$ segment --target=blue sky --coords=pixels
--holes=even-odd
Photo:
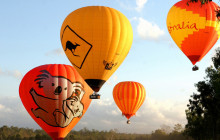
[[[64,53],[60,41],[60,29],[63,21],[69,13],[81,7],[95,5],[106,6],[114,8],[122,12],[131,22],[134,34],[134,38],[131,50],[123,63],[107,82],[100,91],[102,95],[100,101],[93,101],[87,112],[74,129],[78,130],[84,127],[91,129],[106,130],[117,128],[122,132],[133,132],[140,133],[150,132],[158,128],[162,125],[168,125],[172,126],[177,123],[186,124],[185,113],[186,105],[190,96],[195,90],[194,84],[204,78],[205,74],[205,68],[211,65],[211,58],[214,53],[214,49],[220,45],[218,41],[212,50],[198,63],[199,71],[193,72],[191,63],[179,49],[170,37],[166,27],[166,18],[169,10],[178,0],[172,0],[167,1],[159,0],[77,0],[79,1],[65,0],[61,1],[55,0],[51,1],[39,0],[38,1],[28,0],[16,1],[9,0],[0,3],[0,20],[0,84],[0,126],[4,124],[25,127],[38,128],[37,124],[28,116],[21,103],[18,92],[19,84],[23,76],[30,70],[40,65],[47,64],[67,64],[71,65]],[[113,88],[117,83],[122,81],[136,81],[143,84],[147,93],[147,97],[145,102],[138,112],[136,117],[132,117],[132,124],[129,126],[125,124],[126,119],[122,117],[113,100],[112,95]],[[24,119],[15,119],[13,118],[26,118],[24,123]],[[218,4],[218,0],[213,0]]]

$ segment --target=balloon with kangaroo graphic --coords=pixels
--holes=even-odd
[[[92,100],[88,98],[93,92],[93,91],[73,67],[68,65],[60,64],[49,64],[47,65],[43,65],[35,68],[30,71],[25,75],[20,84],[19,90],[19,94],[22,102],[24,106],[30,115],[38,124],[43,129],[54,139],[63,139],[72,129],[82,117],[88,108]]]
[[[65,19],[62,25],[60,33],[61,43],[67,57],[87,83],[95,92],[99,92],[102,86],[110,77],[117,69],[122,63],[126,57],[131,47],[133,39],[133,34],[132,27],[127,17],[117,10],[109,7],[103,6],[86,6],[78,9],[69,14]]]

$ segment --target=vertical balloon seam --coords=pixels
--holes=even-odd
[[[146,94],[145,90],[143,86],[144,85],[141,85],[141,89],[143,94],[142,95],[142,96],[139,107],[137,108],[139,109],[141,107],[145,100]]]
[[[138,90],[137,85],[138,83],[137,82],[133,82],[134,86],[134,93],[133,94],[135,95],[133,101],[132,111],[133,113],[138,102]]]
[[[62,70],[60,66],[60,64],[56,64],[57,68],[57,76],[63,76]],[[56,78],[58,82],[58,86],[62,85],[62,84],[58,78]],[[57,104],[59,107],[63,105],[58,101],[57,100]],[[58,123],[61,123],[61,121],[58,117],[56,120],[60,122]],[[61,96],[63,95],[58,95]]]
[[[68,78],[70,77],[69,74],[70,72],[68,68],[70,68],[66,65],[63,65],[65,73],[64,71],[65,75],[66,79],[67,77],[71,82],[75,82],[71,79]],[[67,94],[69,89],[68,84],[66,80],[65,85],[64,87],[67,87],[66,91],[67,89]],[[71,112],[69,111],[68,110],[67,116],[70,116]],[[72,121],[74,121],[73,119],[68,126],[67,124],[67,127],[69,127],[70,126]],[[66,98],[67,98],[67,97],[66,96]],[[64,112],[64,109],[63,110]],[[65,126],[66,126],[66,125],[65,124]],[[68,129],[69,129],[70,128],[68,128]]]
[[[59,72],[58,74],[58,65],[56,64],[54,65],[53,65],[52,69],[54,70],[51,70],[55,72],[51,75],[53,76],[58,76]],[[59,82],[57,78],[53,78],[53,82],[57,84],[54,85],[59,85]],[[56,108],[59,108],[59,104],[56,103]],[[58,101],[58,103],[59,103],[59,102]]]
[[[127,96],[128,94],[127,99],[128,113],[129,115],[131,111],[131,104],[132,104],[131,100],[132,94],[132,90],[131,86],[132,82],[128,82],[127,85],[128,85],[127,90],[128,88]]]
[[[139,92],[138,92],[140,96],[139,95],[139,100],[137,105],[134,111],[137,112],[137,111],[140,107],[142,105],[143,97],[143,90],[142,85],[137,85],[139,90]],[[142,94],[141,95],[141,93],[142,93]]]
[[[124,82],[123,91],[124,89],[123,96],[122,100],[125,107],[124,110],[125,114],[129,113],[128,112],[127,99],[127,94],[128,90],[127,87],[128,87],[127,83]]]
[[[112,9],[108,7],[106,7],[106,9],[109,13],[111,15],[108,19],[110,20],[108,20],[109,24],[108,22],[109,28],[110,28],[112,29],[107,31],[110,33],[111,33],[111,38],[110,36],[109,41],[108,45],[110,45],[106,47],[106,50],[109,50],[105,52],[107,52],[103,60],[104,62],[104,60],[108,61],[108,54],[111,47],[113,43],[112,37],[114,36],[114,31],[115,33],[114,29],[113,25],[114,27],[114,23],[113,20],[114,22],[113,16]],[[104,70],[101,77],[103,77],[104,80],[108,79],[105,77],[108,71],[104,69]]]
[[[124,32],[127,32],[124,34],[126,34],[123,39],[125,40],[125,42],[121,50],[123,50],[120,52],[127,52],[125,53],[121,53],[123,54],[119,57],[121,58],[118,58],[118,62],[121,62],[125,59],[131,47],[132,46],[132,40],[130,44],[131,44],[131,45],[129,45],[128,45],[130,40],[128,39],[130,34],[132,35],[130,36],[134,36],[132,34],[133,32],[130,33],[129,28],[131,27],[129,20],[123,15],[124,21],[125,23]],[[118,67],[122,64],[123,63],[120,63],[120,65]]]
[[[101,39],[102,37],[101,41],[100,39],[101,45],[99,48],[99,52],[100,52],[99,58],[102,58],[102,55],[103,51],[102,53],[103,47],[103,39],[105,37],[103,37],[105,33],[104,26],[104,19],[106,16],[107,15],[104,16],[104,15],[106,11],[105,12],[106,8],[104,7],[100,7],[101,10],[99,11],[101,14],[101,26],[100,24],[102,32]],[[98,63],[99,69],[103,68],[103,61],[101,60],[98,62],[99,64]],[[102,76],[100,76],[101,71],[99,74],[100,79],[99,77],[100,80],[103,79]]]
[[[116,85],[114,93],[115,98],[115,102],[117,106],[118,106],[121,111],[123,111],[123,106],[120,102],[120,96],[119,98],[120,94],[120,86],[118,85]]]
[[[211,3],[208,4],[210,5],[207,5],[209,9],[208,11],[211,13],[207,14],[211,16],[210,19],[210,20],[209,24],[211,24],[206,26],[210,26],[209,30],[211,31],[209,32],[212,32],[210,39],[212,39],[209,41],[213,43],[209,45],[211,46],[215,46],[214,45],[217,41],[217,40],[215,41],[216,34],[217,34],[217,38],[219,38],[217,33],[216,29],[218,25],[216,20],[213,22],[213,19],[216,19],[215,11],[213,13],[213,9],[216,9],[217,5],[213,2]],[[207,48],[204,52],[201,57],[202,59],[212,48],[213,47],[208,47],[210,48]],[[212,30],[210,29],[213,28]]]
[[[103,42],[99,40],[101,39],[96,39],[100,37],[100,36],[98,37],[94,31],[96,31],[96,29],[99,30],[98,33],[100,30],[100,26],[102,26],[102,17],[100,20],[100,14],[104,13],[103,12],[102,9],[104,9],[100,6],[98,7],[92,7],[95,9],[93,15],[95,16],[93,17],[96,21],[97,19],[98,24],[99,24],[100,21],[101,25],[98,25],[94,24],[96,22],[93,22],[93,29],[92,28],[93,34],[93,42],[97,42],[96,45],[100,47],[97,47],[97,52],[99,52],[99,54],[96,54],[100,56],[103,55],[102,54],[101,50],[100,52],[102,45],[101,47],[100,42]],[[94,71],[96,75],[95,77],[100,77],[100,73],[101,73],[100,70],[100,66],[103,66],[99,64],[101,63],[99,63],[100,61],[99,62],[95,62],[95,59],[93,59],[95,63],[93,64],[95,64]],[[98,57],[96,55],[95,57],[92,58]],[[96,70],[99,70],[97,73]],[[98,27],[98,28],[95,27],[99,26]],[[99,57],[99,59],[100,58],[102,57]],[[100,79],[102,78],[98,78]],[[103,32],[102,33],[103,35]]]
[[[121,83],[123,84],[119,85],[122,91],[121,91],[120,95],[121,95],[120,101],[121,103],[122,101],[123,109],[122,111],[124,115],[126,112],[126,106],[123,98],[124,98],[125,87],[125,83]]]
[[[120,61],[120,58],[125,59],[121,53],[122,56],[117,56],[116,53],[118,53],[120,49],[120,53],[124,51],[121,50],[124,50],[125,46],[126,48],[125,41],[127,34],[127,29],[126,31],[127,27],[126,23],[127,22],[123,22],[125,18],[125,21],[127,20],[126,19],[124,15],[117,10],[116,11],[116,12],[119,18],[120,28],[120,34],[119,39],[118,46],[115,51],[115,57],[114,55],[113,60],[116,60],[113,62],[117,63],[117,66],[115,66],[115,70],[114,71],[122,64],[122,61]]]
[[[118,95],[119,94],[116,94],[118,90],[118,89],[117,85],[116,87],[114,87],[113,91],[112,95],[113,93],[113,98],[115,101],[116,105],[118,105],[118,100],[119,102]],[[119,109],[121,109],[120,106]]]
[[[133,112],[133,108],[132,108],[134,104],[135,101],[134,96],[136,94],[134,82],[131,82],[131,88],[130,86],[131,90],[131,91],[130,95],[131,93],[130,100],[130,105],[129,110],[130,108],[129,113],[132,114]]]
[[[138,100],[137,99],[137,93],[138,95],[137,90],[136,82],[133,82],[133,98],[132,96],[133,100],[133,103],[131,109],[133,113],[134,111],[135,105],[136,105]]]
[[[213,19],[216,19],[216,16],[214,12],[216,11],[213,12],[213,9],[217,9],[214,7],[216,6],[214,2],[210,3],[207,5],[207,6],[209,10],[205,10],[209,12],[208,16],[209,14],[210,16],[210,20],[209,25],[205,25],[211,27],[209,28],[209,32],[212,32],[210,38],[210,42],[213,42],[214,38],[215,38],[216,32],[215,30],[217,21],[214,21],[213,23]],[[201,57],[202,59],[209,51],[209,49],[210,51],[212,47],[210,47],[215,45],[214,44],[210,44],[210,46],[209,48],[206,48],[206,51],[205,49]],[[215,42],[218,40],[214,41]]]
[[[128,110],[128,114],[130,114],[130,110],[131,100],[130,101],[131,95],[131,82],[128,82],[127,85],[128,85],[127,88],[127,104]]]
[[[129,107],[130,101],[130,82],[129,82],[126,84],[127,86],[126,98],[127,104],[127,114],[129,114],[130,108],[129,109],[130,105]]]
[[[108,29],[108,33],[109,32],[111,33],[111,37],[109,38],[110,40],[108,44],[109,46],[105,49],[108,50],[105,57],[102,62],[105,61],[111,61],[113,60],[109,60],[110,51],[113,47],[111,46],[114,46],[114,39],[112,39],[115,35],[116,30],[115,27],[115,22],[113,22],[117,20],[113,17],[115,16],[114,9],[110,8],[111,7],[106,7],[106,9],[111,16],[109,17],[112,17],[107,19],[111,19],[107,21],[111,24],[109,24],[111,29],[110,32]],[[103,75],[102,73],[101,78],[105,79],[105,80],[109,78],[111,75],[109,77],[109,72],[111,71],[107,70],[104,70]]]
[[[111,41],[112,33],[113,32],[112,29],[112,16],[110,10],[112,10],[108,7],[103,7],[102,15],[102,17],[104,12],[105,14],[104,18],[105,17],[107,21],[107,23],[103,22],[105,21],[103,19],[102,25],[105,24],[103,27],[103,31],[105,29],[106,31],[101,32],[103,33],[101,34],[105,34],[105,32],[107,33],[106,36],[105,40],[109,40],[104,43],[106,48],[102,47],[101,46],[102,53],[103,51],[102,57],[99,57],[104,59],[100,59],[100,69],[103,70],[103,73],[100,72],[99,77],[100,81],[101,80],[105,79],[103,80],[107,81],[107,78],[104,76],[107,71],[105,70],[104,61],[106,60],[108,52],[106,51],[106,52],[102,50],[106,50],[109,49],[111,45]],[[111,30],[108,29],[111,28]],[[110,17],[108,16],[111,15]],[[102,41],[103,43],[103,40]]]
[[[139,109],[137,109],[140,101],[141,96],[140,92],[142,92],[138,83],[135,83],[137,88],[137,92],[136,90],[137,96],[137,102],[136,103],[133,111],[135,112]]]
[[[98,75],[99,71],[97,73],[96,67],[96,63],[94,58],[95,54],[94,56],[94,50],[92,51],[91,52],[92,57],[89,58],[91,58],[93,63],[92,68],[92,70],[96,76]],[[95,43],[96,41],[95,40],[94,33],[95,35],[94,30],[96,26],[93,21],[89,23],[92,25],[92,29],[89,31],[93,32],[90,34],[92,35],[91,38],[93,44],[97,44]],[[97,12],[97,7],[91,7],[85,10],[87,10],[86,14],[87,12],[86,16],[87,14],[90,15],[91,11],[93,11],[92,14],[93,12],[93,16],[95,14],[94,11],[96,12]],[[93,9],[95,10],[91,10],[92,9]]]
[[[135,115],[141,105],[142,100],[143,96],[142,85],[138,84],[137,85],[137,86],[139,90],[138,95],[139,93],[139,97],[138,102],[134,111],[134,113]]]
[[[81,78],[79,78],[80,76],[74,68],[75,67],[66,66],[66,68],[68,71],[69,72],[74,73],[71,75],[73,78],[71,82],[82,82],[77,80]],[[77,122],[78,124],[79,118],[77,118],[79,117],[75,118],[71,121],[70,125],[66,126],[70,128],[67,129],[71,130],[74,126]],[[83,116],[85,112],[84,113],[84,108],[83,110],[82,114],[83,113],[81,117]],[[69,77],[68,74],[67,76]],[[83,87],[84,89],[84,84]],[[83,105],[84,107],[84,102]]]
[[[110,61],[111,63],[113,60],[113,56],[114,58],[115,51],[118,47],[119,39],[120,39],[118,35],[119,34],[121,33],[116,31],[121,30],[121,27],[117,26],[120,25],[119,16],[117,14],[116,10],[112,9],[114,8],[109,8],[110,11],[112,16],[111,15],[112,19],[111,17],[112,21],[112,32],[111,45],[108,49],[107,53],[108,52],[106,59],[105,57],[106,61]],[[116,71],[115,70],[115,68],[114,68],[110,71],[106,70],[105,71],[102,76],[106,78],[105,79],[109,78],[110,77],[112,73],[111,71]],[[117,46],[115,48],[111,46]],[[115,39],[112,39],[113,38]]]
[[[123,91],[121,87],[122,86],[118,84],[117,87],[116,94],[115,92],[117,99],[117,105],[121,106],[119,107],[123,114],[124,107],[125,108],[123,103],[121,101],[122,97],[122,93]]]

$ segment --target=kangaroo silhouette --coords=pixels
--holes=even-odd
[[[71,43],[73,42],[67,41],[66,44],[65,52],[68,48],[70,50],[74,56],[78,56],[79,58],[79,55],[76,55],[74,54],[77,47],[77,46],[81,46],[79,44],[75,42],[75,46],[74,44]]]

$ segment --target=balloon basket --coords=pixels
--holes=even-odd
[[[90,99],[100,99],[100,95],[98,93],[94,93],[90,95]]]
[[[127,120],[127,124],[130,124],[132,122],[129,120]]]
[[[195,65],[192,69],[194,71],[200,70],[199,69],[199,67]]]

